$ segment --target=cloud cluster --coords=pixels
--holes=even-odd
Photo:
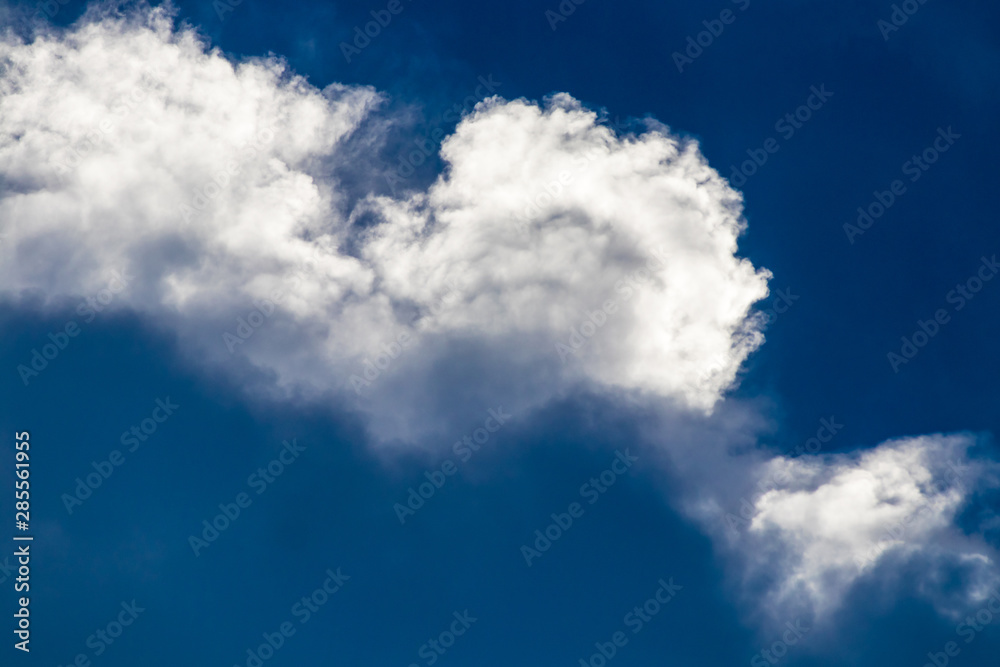
[[[759,472],[769,488],[755,497],[750,511],[744,513],[739,537],[732,543],[744,552],[749,578],[762,587],[764,606],[779,617],[806,613],[820,619],[837,610],[857,585],[877,573],[883,579],[910,563],[919,562],[918,588],[943,611],[965,611],[998,583],[995,549],[978,537],[966,534],[955,525],[960,512],[979,489],[996,484],[995,465],[969,455],[975,439],[965,435],[932,435],[888,441],[874,448],[847,454],[790,458],[778,456],[760,465]],[[945,589],[943,571],[961,571],[966,584],[958,600]]]
[[[955,528],[955,516],[986,470],[966,457],[969,438],[933,436],[894,441],[855,455],[786,457],[730,456],[730,446],[754,447],[738,431],[758,420],[757,414],[719,414],[710,429],[681,425],[692,414],[703,420],[734,382],[743,360],[764,341],[751,307],[767,295],[768,273],[736,255],[743,226],[740,195],[706,163],[697,145],[652,122],[642,134],[617,135],[570,95],[556,94],[540,103],[492,98],[480,103],[441,144],[445,170],[429,188],[392,197],[351,193],[349,184],[369,183],[378,155],[361,156],[358,147],[375,147],[383,98],[371,88],[333,84],[319,90],[273,57],[234,62],[173,21],[162,8],[108,17],[90,15],[71,29],[44,31],[29,43],[7,33],[0,45],[0,294],[48,299],[99,294],[114,270],[131,277],[113,303],[177,334],[190,356],[217,372],[253,370],[276,393],[333,398],[367,413],[371,434],[379,442],[450,441],[491,407],[519,416],[578,389],[647,398],[671,417],[675,441],[686,428],[697,442],[671,445],[703,486],[685,501],[703,510],[733,489],[752,484],[747,471],[783,481],[757,498],[734,545],[774,611],[802,607],[821,615],[836,608],[855,584],[889,558],[925,558],[970,564],[980,573],[993,572],[993,552]],[[951,464],[973,472],[959,481],[947,479]]]
[[[0,219],[7,242],[0,248],[0,289],[10,293],[37,292],[49,296],[91,293],[103,287],[112,268],[137,275],[118,303],[178,331],[190,351],[222,368],[237,355],[271,375],[277,387],[306,394],[337,393],[368,411],[378,439],[416,439],[447,422],[441,415],[457,406],[476,413],[493,404],[526,411],[581,384],[647,393],[699,409],[710,409],[734,380],[742,360],[763,341],[750,307],[767,294],[767,273],[735,255],[742,227],[741,198],[705,161],[695,144],[655,126],[640,136],[618,136],[573,98],[559,93],[541,104],[493,98],[479,105],[441,145],[447,169],[429,189],[399,197],[348,198],[338,176],[352,167],[351,143],[380,109],[381,96],[370,88],[333,84],[320,91],[273,58],[232,62],[156,8],[119,17],[93,17],[66,31],[44,33],[28,44],[8,34],[0,45]]]

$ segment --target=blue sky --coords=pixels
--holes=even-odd
[[[14,432],[32,434],[31,655],[4,646],[5,664],[178,665],[557,665],[980,665],[1000,649],[996,443],[1000,234],[994,219],[1000,14],[986,2],[647,2],[367,3],[179,2],[170,7],[95,5],[50,3],[44,24],[21,21],[35,6],[6,4],[0,63],[0,448],[0,506],[13,533]],[[17,596],[0,555],[0,595],[13,614]]]

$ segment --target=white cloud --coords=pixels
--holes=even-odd
[[[105,285],[108,270],[127,268],[138,276],[117,302],[178,331],[193,354],[219,368],[232,362],[223,334],[276,291],[286,295],[254,336],[231,346],[288,391],[340,394],[369,412],[378,438],[415,438],[440,429],[455,406],[476,413],[495,403],[525,411],[580,384],[651,393],[690,407],[708,410],[734,380],[739,365],[763,340],[748,309],[766,294],[768,273],[735,256],[742,225],[740,196],[706,164],[696,145],[657,127],[640,136],[617,137],[569,95],[556,95],[542,105],[493,98],[480,105],[442,145],[447,170],[428,191],[395,198],[368,196],[355,204],[334,175],[352,167],[350,142],[379,110],[380,96],[370,88],[331,85],[320,91],[272,58],[233,63],[185,30],[176,31],[162,9],[121,18],[93,18],[66,32],[51,32],[26,45],[9,36],[0,45],[0,183],[0,234],[0,290],[16,293],[32,289],[48,296],[94,293]],[[357,398],[349,380],[403,333],[410,343]]]
[[[854,588],[884,564],[898,570],[905,563],[918,561],[923,571],[919,589],[943,611],[952,611],[948,594],[934,583],[942,569],[965,568],[970,581],[966,598],[957,604],[963,610],[990,586],[998,584],[995,550],[978,537],[964,534],[956,525],[956,517],[974,492],[993,480],[993,464],[969,458],[967,450],[974,444],[971,437],[933,435],[895,440],[851,454],[772,458],[758,469],[767,486],[754,497],[748,523],[732,546],[743,551],[751,581],[766,581],[763,605],[776,618],[807,612],[820,619],[837,610]]]
[[[735,256],[742,225],[740,196],[706,163],[697,146],[653,122],[643,135],[617,136],[566,93],[539,103],[494,98],[481,103],[441,145],[447,169],[428,190],[397,197],[353,196],[337,175],[370,168],[378,158],[358,159],[358,146],[377,146],[365,124],[379,124],[381,96],[371,88],[333,84],[320,91],[273,58],[231,62],[186,30],[176,30],[162,9],[117,18],[93,17],[68,31],[46,33],[29,45],[7,35],[0,47],[0,293],[90,296],[106,287],[112,269],[135,275],[113,302],[177,333],[191,355],[212,371],[242,371],[230,350],[264,373],[272,389],[316,398],[333,396],[366,412],[375,439],[412,441],[459,434],[491,406],[519,415],[579,387],[652,396],[686,445],[669,444],[703,487],[688,496],[697,516],[747,480],[747,457],[720,455],[728,446],[752,447],[739,432],[759,419],[755,409],[724,414],[705,430],[703,418],[733,383],[742,361],[764,340],[749,308],[767,294],[768,273]],[[786,472],[787,481],[755,501],[751,524],[737,541],[751,577],[763,576],[773,610],[804,606],[821,615],[835,608],[861,578],[888,558],[938,556],[992,570],[993,552],[954,528],[955,515],[969,494],[965,487],[935,485],[952,457],[965,461],[966,438],[932,436],[888,443],[866,453],[762,462],[762,475]],[[908,521],[901,535],[859,566],[888,526]],[[247,319],[251,337],[237,339],[237,318]],[[366,172],[351,183],[375,180]]]

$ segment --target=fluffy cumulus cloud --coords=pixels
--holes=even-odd
[[[917,588],[945,613],[965,611],[998,583],[995,550],[982,539],[957,528],[957,517],[980,489],[996,485],[995,465],[969,456],[975,439],[964,435],[935,435],[893,440],[870,449],[847,454],[776,457],[760,464],[755,492],[742,500],[742,507],[728,516],[730,545],[742,552],[749,580],[757,589],[768,612],[781,620],[803,613],[820,619],[837,610],[854,588],[876,574],[883,580],[913,564],[918,564]],[[959,596],[948,590],[946,572],[957,573],[965,583]]]
[[[234,62],[174,23],[162,9],[117,16],[90,15],[71,29],[43,31],[29,42],[9,33],[0,39],[0,286],[5,298],[57,305],[95,296],[103,309],[126,309],[176,334],[191,358],[280,395],[333,399],[367,413],[371,434],[379,442],[416,442],[463,433],[459,415],[480,421],[488,408],[521,415],[578,389],[646,399],[670,417],[675,454],[704,485],[688,495],[690,505],[724,507],[721,497],[752,484],[747,471],[782,480],[754,497],[733,542],[747,563],[748,580],[764,578],[765,602],[774,610],[802,604],[820,613],[834,608],[856,581],[890,558],[948,558],[979,570],[992,567],[993,553],[955,529],[955,517],[982,470],[965,458],[966,438],[931,437],[897,441],[860,454],[790,459],[726,455],[735,441],[752,448],[738,432],[758,418],[723,410],[707,417],[733,382],[743,361],[763,340],[752,306],[766,295],[769,274],[736,255],[742,229],[741,198],[706,162],[696,145],[651,122],[641,134],[618,135],[566,93],[537,102],[491,98],[477,106],[441,145],[445,170],[428,188],[391,197],[355,191],[378,168],[377,127],[386,122],[382,96],[371,88],[333,84],[319,90],[273,58]],[[945,480],[953,457],[975,473],[960,482]],[[686,451],[679,443],[686,428],[695,437]]]
[[[273,58],[232,62],[186,30],[176,30],[165,12],[153,10],[122,17],[91,17],[68,31],[43,33],[28,43],[8,34],[0,46],[0,218],[6,242],[0,247],[0,288],[9,294],[94,295],[108,285],[112,269],[126,274],[128,286],[109,307],[128,308],[179,332],[189,351],[222,368],[241,358],[265,373],[273,386],[303,394],[337,393],[370,412],[373,431],[379,439],[415,439],[448,421],[441,415],[456,405],[476,412],[501,403],[509,410],[528,410],[576,386],[598,386],[662,397],[684,406],[709,410],[733,382],[741,362],[763,340],[750,307],[767,294],[767,273],[735,255],[742,226],[740,196],[706,163],[697,146],[656,125],[641,135],[618,136],[567,94],[556,95],[541,104],[493,98],[479,105],[442,144],[446,170],[427,190],[396,197],[347,196],[341,175],[351,167],[358,136],[380,111],[381,95],[369,88],[333,84],[319,91]]]

